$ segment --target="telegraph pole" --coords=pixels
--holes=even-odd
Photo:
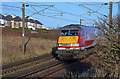
[[[110,2],[109,5],[109,27],[112,28],[112,2]]]
[[[23,41],[22,39],[23,48],[23,52],[25,56],[24,44],[25,45],[24,32],[24,27],[25,23],[24,25],[25,17],[25,6],[26,5],[22,4],[22,24],[23,28],[22,33]]]
[[[118,3],[118,27],[120,33],[120,0]],[[120,35],[120,34],[119,33],[119,35]]]
[[[82,20],[80,18],[80,25],[81,27],[81,22]]]

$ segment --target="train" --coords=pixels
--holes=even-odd
[[[67,25],[61,28],[59,34],[57,41],[57,47],[56,45],[57,50],[56,51],[57,57],[58,57],[62,60],[68,60],[75,59],[79,59],[83,57],[83,51],[84,51],[88,48],[95,46],[99,44],[101,40],[101,35],[100,37],[101,31],[101,30],[97,28],[88,26],[81,26],[78,24],[69,24],[71,25]]]

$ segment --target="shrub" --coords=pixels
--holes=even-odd
[[[119,23],[118,23],[120,18],[117,16],[118,17],[114,17],[112,20],[112,24],[111,27],[106,19],[99,18],[99,23],[96,22],[96,26],[102,29],[101,36],[105,38],[105,40],[103,41],[104,42],[98,45],[100,46],[96,47],[96,51],[99,61],[99,62],[103,62],[100,64],[102,68],[107,74],[107,76],[112,77],[118,77],[120,74],[118,73],[120,73],[119,69],[120,61],[119,63],[120,59],[120,41],[118,37],[119,37],[119,26],[118,28]],[[102,47],[102,49],[99,48]]]

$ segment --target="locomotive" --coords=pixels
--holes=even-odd
[[[56,53],[60,59],[65,60],[78,59],[82,58],[83,54],[83,50],[84,50],[93,46],[97,45],[99,42],[101,37],[100,36],[100,29],[93,27],[85,26],[81,26],[78,24],[69,24],[71,25],[67,25],[61,28],[60,31],[57,41],[57,49]]]

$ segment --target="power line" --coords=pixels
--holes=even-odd
[[[83,18],[86,18],[86,17],[83,17],[83,15],[87,15],[88,14],[88,12],[80,15],[77,15],[69,12],[66,12],[66,11],[58,10],[57,8],[53,7],[54,9],[48,9],[48,10],[52,10],[52,11],[61,12],[62,14],[65,14],[66,13],[66,14],[72,15],[72,16],[81,17],[82,16]],[[96,21],[91,19],[89,20]],[[33,3],[38,5],[37,3]],[[57,16],[57,15],[54,15],[54,16]],[[32,4],[33,2],[31,2]],[[43,5],[42,3],[41,5]],[[101,4],[98,4],[101,5]],[[55,10],[54,10],[55,9]],[[52,13],[51,13],[52,14]]]
[[[39,14],[40,15],[49,17],[62,20],[75,22],[80,22],[78,21],[72,20],[61,18],[51,16]]]
[[[65,13],[73,16],[79,17],[83,17],[84,19],[83,15],[85,15],[85,13],[80,15],[75,14],[68,12],[60,10],[57,9],[58,8],[53,7],[54,9],[48,9],[51,10],[61,12],[65,14]],[[56,10],[54,10],[55,8]]]
[[[45,10],[51,7],[50,5],[49,7],[39,11],[34,13],[31,15],[29,16],[32,16],[36,14]],[[32,8],[33,8],[33,7],[32,6]]]
[[[100,11],[100,7],[101,9],[103,5],[102,5],[96,10],[98,12],[99,9]]]
[[[83,5],[83,4],[80,4],[78,6],[81,6],[91,11],[93,11],[93,13],[97,13],[103,16],[108,17],[108,16],[102,14],[96,11],[95,11]],[[69,3],[70,4],[74,5],[73,3]],[[101,5],[103,5],[102,3]],[[68,3],[68,2],[67,2]]]
[[[108,5],[108,3],[96,3],[96,2],[94,2],[95,4],[91,4],[91,3],[89,4],[88,3],[83,3],[79,5]],[[93,3],[93,2],[92,2]]]
[[[62,20],[60,19],[67,21],[77,22],[79,21],[70,20],[62,18],[55,17],[46,15],[43,15],[38,12],[37,11],[34,7],[34,11],[35,10],[37,14],[44,16],[50,17],[53,18],[58,19]]]
[[[64,13],[70,14],[70,15],[77,16],[78,17],[79,16],[79,17],[82,16],[82,15],[76,15],[76,14],[73,14],[68,12],[65,12],[65,11],[60,11],[60,10],[58,10],[57,8],[55,8],[56,10],[53,9],[49,9],[47,8],[48,10],[56,11],[56,12],[62,12],[60,14],[64,14]],[[45,10],[41,10],[40,12]],[[37,13],[35,13],[33,15]],[[31,14],[30,16],[32,16]],[[31,5],[32,6],[32,5]],[[39,6],[38,7],[39,7]],[[33,7],[32,7],[33,8]],[[54,8],[54,7],[53,8]],[[49,13],[48,13],[49,14]],[[84,14],[83,15],[84,15]],[[56,15],[57,16],[57,15]]]
[[[4,10],[11,11],[20,11],[20,9],[15,9],[7,7],[5,8],[6,7],[2,7],[1,10],[4,11]]]
[[[0,6],[5,6],[9,7],[16,8],[22,9],[22,7],[10,6],[11,5],[0,4]]]
[[[62,20],[60,19],[67,21],[78,22],[80,21],[76,21],[67,19],[55,17],[46,15],[40,14],[41,11],[42,11],[44,10],[39,11],[38,11],[34,8],[31,6],[36,12],[33,14],[29,16],[33,16],[34,14],[38,14],[44,16],[53,18],[58,19],[59,19]],[[47,9],[46,7],[45,9]]]
[[[36,12],[36,14],[43,15],[41,16],[51,17],[56,19],[60,19],[61,21],[61,19],[67,21],[77,22],[79,21],[70,20],[62,18],[55,17],[51,16],[45,15],[40,14],[36,9],[31,6]],[[75,16],[76,16],[76,15],[68,12],[58,10],[57,8],[53,7],[54,9],[47,9],[50,10],[60,12],[69,14]],[[86,15],[84,14],[80,15],[77,15],[77,17],[79,16]],[[96,20],[89,19],[90,20],[94,21]],[[55,13],[51,13],[49,14],[53,14]],[[54,10],[55,8],[57,10]],[[87,20],[88,20],[88,19],[84,19]],[[86,12],[86,14],[87,14],[87,13]]]
[[[48,9],[48,10],[56,11],[56,12],[60,12],[60,13],[66,13],[73,16],[76,16],[76,17],[83,17],[84,14],[81,15],[73,14],[74,13],[66,12],[66,11],[58,10],[57,8],[54,7],[51,7],[54,8],[54,9]],[[38,5],[37,3],[34,3],[34,4],[37,4]],[[31,3],[33,3],[32,1]],[[55,9],[55,10],[54,10]]]
[[[39,12],[41,12],[44,11],[45,9],[52,10],[52,11],[60,12],[64,14],[66,13],[66,14],[70,14],[71,15],[79,17],[78,16],[82,16],[86,14],[78,15],[72,13],[74,13],[66,12],[66,11],[59,10],[57,8],[54,8],[54,9],[47,9],[52,6],[49,6],[48,8],[46,8],[40,11],[38,11],[36,10],[36,12],[33,11],[32,12],[35,12],[31,15],[30,16],[33,16],[34,14],[38,14],[43,16],[46,16],[46,17],[51,17],[51,18],[60,19],[61,20],[61,19],[66,21],[79,22],[79,21],[74,21],[74,20],[64,19],[64,18],[58,18],[58,17],[54,17],[54,16],[43,15],[43,14],[41,14]],[[31,12],[31,10],[26,10]],[[13,7],[13,6],[10,6],[10,7]],[[39,5],[38,7],[40,7]],[[25,3],[28,4],[28,3]],[[32,4],[31,7],[32,7]],[[34,9],[35,10],[35,9]],[[87,13],[86,13],[87,14]]]

